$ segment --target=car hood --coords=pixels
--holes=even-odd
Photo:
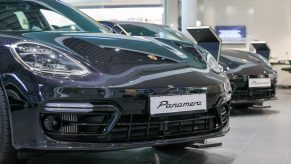
[[[117,49],[126,50],[148,54],[154,54],[152,55],[162,56],[168,59],[178,62],[191,62],[191,57],[187,56],[179,51],[177,48],[164,43],[157,40],[153,38],[145,37],[133,37],[121,35],[112,34],[96,33],[72,33],[50,32],[35,32],[31,33],[24,33],[23,36],[34,40],[43,41],[55,45],[62,46],[68,49],[73,49],[75,48],[64,42],[87,42],[95,45],[99,47],[115,48]],[[81,55],[83,54],[78,54]]]
[[[220,59],[220,63],[224,68],[225,69],[227,74],[233,74],[250,75],[265,74],[269,74],[274,73],[273,69],[268,66],[257,54],[249,52],[236,50],[222,50],[221,53]]]
[[[97,86],[104,87],[133,88],[143,88],[147,87],[160,88],[171,86],[178,87],[202,87],[209,86],[218,88],[213,90],[217,93],[221,92],[221,86],[227,81],[227,77],[223,74],[217,74],[211,71],[208,67],[204,69],[195,68],[191,63],[193,59],[189,54],[179,51],[178,48],[159,41],[153,38],[137,38],[120,35],[83,33],[41,32],[33,32],[29,33],[25,33],[17,34],[17,37],[21,36],[24,39],[45,44],[49,44],[62,50],[71,51],[74,56],[78,59],[89,66],[92,73],[77,83],[78,87],[83,85],[95,87]],[[125,54],[140,55],[154,55],[160,58],[165,58],[164,62],[154,64],[145,62],[137,64],[130,58],[123,58],[125,55],[117,59],[122,61],[113,62],[116,56],[109,54],[114,51],[125,51]],[[106,60],[110,55],[110,63]],[[104,48],[108,50],[109,49],[111,51],[105,51]],[[72,86],[74,83],[72,80]]]

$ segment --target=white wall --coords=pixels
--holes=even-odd
[[[107,20],[116,21],[116,20],[123,21],[130,21],[145,22],[161,24],[163,23],[164,11],[163,4],[164,0],[61,0],[73,6],[78,8],[85,13],[90,16],[94,19],[99,21],[103,20]]]
[[[177,0],[164,0],[163,4],[164,8],[164,20],[163,22],[164,24],[169,26],[173,28],[174,29],[178,29],[179,24],[178,20],[179,14],[180,16],[179,9],[179,1]]]
[[[94,19],[100,21],[104,20],[111,21],[127,21],[146,22],[151,23],[162,24],[163,22],[163,17],[164,11],[163,7],[146,7],[142,8],[105,8],[85,9],[79,9]]]
[[[198,0],[198,18],[202,21],[204,25],[209,25],[213,26],[218,25],[246,25],[247,27],[248,39],[247,37],[248,43],[253,40],[263,40],[267,41],[272,51],[270,56],[277,58],[277,60],[284,60],[291,59],[291,0]],[[249,45],[245,46],[225,46],[231,48],[250,50],[249,49]]]
[[[181,3],[181,25],[182,31],[183,33],[187,33],[187,28],[193,26],[191,27],[195,26],[197,18],[197,4],[198,6],[197,0],[182,0]]]

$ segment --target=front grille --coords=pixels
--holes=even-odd
[[[169,139],[186,137],[207,134],[217,131],[223,127],[227,123],[229,116],[229,109],[227,105],[218,108],[212,109],[207,113],[179,115],[159,117],[152,117],[147,114],[138,114],[122,115],[116,125],[107,133],[102,133],[111,122],[96,120],[101,114],[97,112],[78,114],[57,114],[62,120],[62,126],[56,131],[45,131],[48,136],[55,140],[96,143],[122,143],[142,141],[151,141],[163,139]],[[42,114],[42,117],[46,117],[52,114]]]
[[[248,78],[247,76],[237,76],[236,79],[230,79],[233,93],[232,94],[232,100],[238,100],[257,99],[262,99],[273,98],[275,95],[275,88],[274,86],[267,88],[249,88],[248,83]],[[253,76],[249,76],[249,77],[254,78],[258,78],[258,76],[256,75],[251,75]],[[267,78],[267,75],[264,76]]]
[[[64,40],[64,45],[71,49],[88,60],[90,64],[96,67],[100,70],[105,73],[112,74],[119,74],[132,68],[143,65],[158,64],[167,64],[176,63],[175,61],[165,58],[155,56],[155,60],[151,59],[148,54],[129,50],[99,46],[98,44],[94,44],[84,40],[75,38],[69,38]]]
[[[194,133],[201,133],[207,131],[211,129],[215,129],[215,115],[203,115],[199,116],[189,115],[175,116],[154,118],[146,116],[140,115],[129,115],[123,117],[112,131],[111,134],[111,140],[124,142],[125,141],[137,141],[152,140],[168,138],[173,138],[178,137],[183,135],[188,136]]]
[[[243,90],[243,89],[237,90],[232,94],[232,98],[233,100],[237,100],[254,99],[260,99],[273,98],[275,95],[275,89],[273,88],[263,88],[261,89],[247,89]]]

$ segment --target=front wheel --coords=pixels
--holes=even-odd
[[[13,147],[11,141],[11,131],[9,122],[8,107],[7,102],[4,96],[3,90],[0,87],[0,164],[15,164],[19,163],[19,160],[17,158],[17,153],[15,149]]]

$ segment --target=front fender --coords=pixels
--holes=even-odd
[[[14,147],[14,134],[12,128],[13,130],[13,125],[11,111],[10,107],[9,102],[8,96],[6,90],[4,86],[3,80],[3,76],[4,75],[0,74],[0,93],[1,91],[4,95],[4,97],[6,101],[5,100],[8,109],[9,119],[10,128],[11,136],[11,141]]]

